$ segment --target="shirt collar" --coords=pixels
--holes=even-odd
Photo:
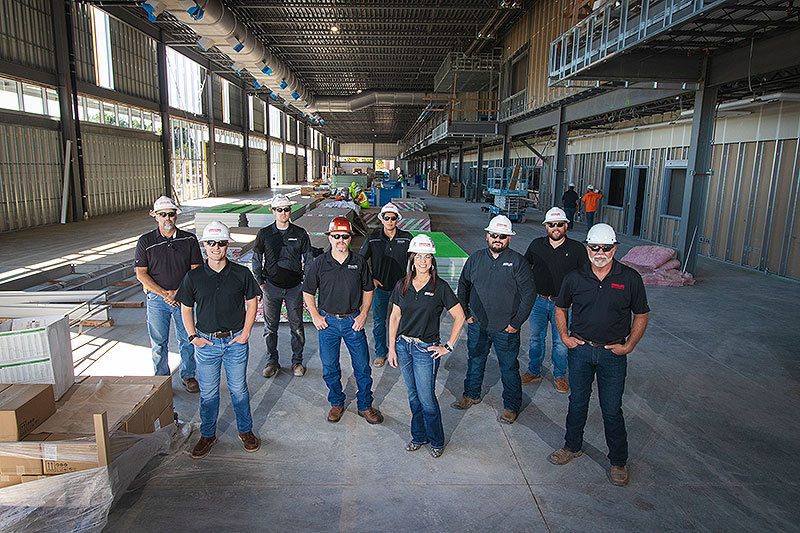
[[[230,272],[231,268],[231,261],[232,260],[228,259],[224,268],[219,272],[217,272],[211,268],[208,264],[208,260],[205,261],[203,267],[208,275],[219,275],[226,276]]]

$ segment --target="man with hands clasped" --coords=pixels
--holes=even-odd
[[[423,234],[412,238],[409,247],[410,256],[406,276],[397,282],[389,300],[394,304],[389,318],[389,337],[388,360],[390,365],[395,368],[399,365],[408,390],[409,404],[412,412],[411,429],[411,440],[406,447],[406,451],[416,451],[426,444],[431,446],[430,454],[437,459],[442,455],[444,448],[444,433],[440,408],[435,393],[436,377],[442,356],[452,352],[466,318],[459,301],[448,284],[437,275],[435,257],[435,245],[429,236]],[[447,342],[440,346],[440,316],[445,309],[449,311],[454,320]]]
[[[622,408],[622,403],[627,367],[627,355],[632,352],[645,333],[650,310],[641,276],[633,269],[613,259],[617,248],[616,234],[611,226],[601,223],[592,226],[587,235],[587,251],[590,263],[582,266],[566,275],[556,304],[556,323],[561,339],[568,349],[569,383],[571,389],[566,425],[565,445],[548,456],[550,462],[561,466],[582,455],[583,436],[593,382],[596,375],[598,393],[611,465],[610,482],[617,486],[627,485],[629,478],[627,463],[628,455],[627,435]],[[568,330],[568,311],[571,306],[572,318]]]

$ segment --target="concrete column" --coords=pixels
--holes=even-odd
[[[551,190],[552,192],[551,205],[557,205],[564,191],[564,184],[566,176],[566,154],[568,135],[568,130],[567,125],[564,120],[565,114],[565,109],[562,105],[560,109],[559,123],[556,127],[556,149],[553,178]]]

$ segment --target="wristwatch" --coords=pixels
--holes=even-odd
[[[190,343],[196,338],[198,338],[198,335],[194,334],[188,336],[188,340]]]
[[[453,347],[451,347],[448,343],[444,343],[443,346],[448,352],[453,352]]]

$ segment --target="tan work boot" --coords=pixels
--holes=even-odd
[[[574,459],[583,455],[583,451],[573,452],[565,448],[560,448],[549,455],[548,459],[552,464],[557,465],[564,465]]]
[[[327,416],[327,421],[333,423],[339,422],[343,415],[345,410],[344,406],[338,405],[331,406],[331,407]]]
[[[467,396],[463,394],[462,398],[451,404],[451,407],[461,410],[467,410],[472,406],[480,403],[482,399],[474,399]]]
[[[373,362],[373,366],[376,367],[383,367],[386,363],[386,357],[376,357]]]
[[[262,375],[266,378],[270,378],[276,375],[280,369],[280,365],[278,363],[274,363],[270,362],[265,367],[262,372]]]
[[[627,486],[629,481],[629,474],[628,470],[627,465],[618,466],[612,465],[610,473],[610,480],[612,485],[619,486]]]
[[[379,424],[384,421],[384,417],[380,411],[372,407],[368,408],[370,409],[364,410],[359,410],[358,415],[362,417],[370,424]]]
[[[542,375],[536,375],[526,371],[521,377],[522,384],[537,383],[542,381]]]
[[[569,386],[566,377],[559,377],[554,380],[554,386],[557,392],[564,394],[569,392]]]
[[[517,412],[505,409],[502,414],[498,417],[498,421],[505,424],[513,424],[518,416]]]

